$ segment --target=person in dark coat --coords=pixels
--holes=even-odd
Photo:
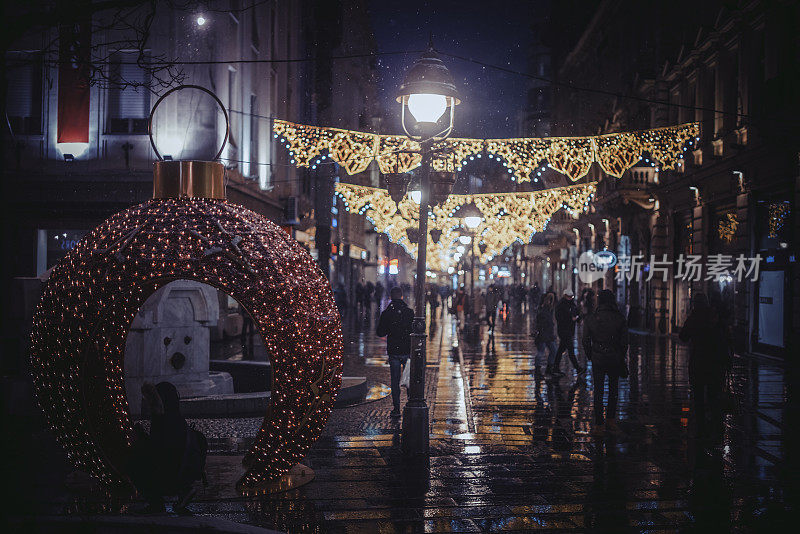
[[[340,314],[343,318],[346,314],[348,303],[347,293],[343,284],[339,283],[333,291],[335,303]]]
[[[594,401],[594,425],[592,433],[601,436],[607,427],[611,431],[617,430],[615,421],[618,397],[619,376],[627,376],[627,364],[628,334],[626,320],[623,314],[618,310],[613,292],[607,289],[600,292],[598,298],[599,304],[596,310],[586,318],[582,341],[587,358],[592,362],[592,375],[594,383],[593,397]],[[603,400],[606,376],[608,379],[608,404],[604,418]]]
[[[375,288],[371,281],[368,281],[365,285],[365,306],[368,312],[371,308]]]
[[[134,429],[130,468],[130,477],[140,494],[148,501],[148,512],[160,513],[165,510],[163,498],[166,495],[178,495],[178,501],[172,509],[177,512],[185,511],[185,507],[194,495],[193,483],[203,477],[207,444],[204,436],[196,430],[190,429],[180,411],[178,390],[171,382],[161,382],[154,386],[146,382],[142,387],[143,398],[148,407],[150,416],[150,430],[149,435],[138,423]]]
[[[546,374],[552,374],[556,351],[556,342],[555,325],[553,313],[553,305],[554,299],[552,294],[547,294],[544,297],[536,317],[536,327],[535,344],[537,348],[537,363],[546,348],[548,351]],[[538,374],[539,366],[536,362],[536,374]]]
[[[378,281],[375,286],[375,290],[374,295],[377,308],[379,312],[382,301],[384,293],[384,286]]]
[[[499,292],[497,287],[493,282],[487,289],[484,299],[484,305],[486,309],[486,319],[489,330],[490,336],[493,336],[496,322],[496,316],[499,299]]]
[[[400,405],[400,379],[402,371],[411,353],[411,336],[414,313],[403,300],[403,293],[400,287],[394,286],[390,292],[391,301],[385,310],[381,314],[376,331],[377,337],[387,337],[387,352],[390,368],[391,388],[393,405],[392,416],[397,417],[401,416]]]
[[[589,316],[594,312],[595,306],[594,302],[595,300],[595,296],[594,292],[591,288],[587,288],[584,293],[582,301],[583,313],[584,316]]]
[[[577,307],[575,303],[574,294],[571,289],[566,289],[555,310],[555,316],[559,339],[559,345],[556,354],[553,372],[554,376],[562,376],[560,365],[563,354],[566,351],[571,362],[576,370],[577,374],[581,375],[586,372],[586,367],[580,365],[577,359],[574,348],[574,340],[576,324],[580,317]]]
[[[430,307],[430,312],[432,321],[436,321],[436,314],[439,304],[439,295],[438,288],[433,284],[429,284],[427,287],[426,299],[428,304]]]
[[[720,397],[723,389],[725,373],[730,365],[730,339],[720,311],[709,304],[709,298],[703,293],[697,292],[692,295],[692,309],[679,334],[680,340],[690,345],[689,354],[689,378],[698,430],[702,433],[706,429],[716,430],[707,425],[707,415],[711,415],[711,423],[717,427],[721,422]]]
[[[541,290],[538,283],[534,283],[533,287],[529,290],[530,309],[532,313],[536,313],[538,309],[542,295]]]
[[[355,287],[355,301],[354,303],[358,312],[360,312],[364,309],[365,297],[365,288],[363,284],[359,281]]]

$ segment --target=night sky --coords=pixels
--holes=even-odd
[[[370,7],[373,27],[380,52],[424,49],[427,45],[429,33],[433,33],[434,46],[438,50],[525,72],[529,44],[533,37],[530,22],[535,13],[527,2],[508,0],[494,0],[490,2],[397,0],[371,0]],[[442,54],[441,58],[453,74],[463,102],[456,109],[456,125],[454,135],[461,137],[514,137],[518,135],[518,115],[524,109],[528,80],[524,77],[495,70],[448,57]],[[384,130],[400,132],[398,104],[394,101],[396,91],[407,69],[420,54],[398,54],[379,57],[380,91],[387,119]]]

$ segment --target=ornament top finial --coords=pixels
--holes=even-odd
[[[198,198],[225,199],[224,174],[225,170],[223,165],[218,162],[188,160],[184,161],[158,161],[154,163],[153,199],[176,198]]]

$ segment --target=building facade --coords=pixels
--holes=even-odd
[[[317,210],[319,171],[297,169],[288,150],[279,145],[271,129],[276,118],[300,122],[364,127],[376,113],[368,112],[375,103],[371,66],[330,60],[360,43],[359,51],[375,51],[368,36],[351,34],[352,27],[363,27],[356,17],[366,18],[365,5],[358,1],[325,2],[313,0],[245,3],[224,0],[180,5],[167,2],[95,11],[96,3],[79,2],[59,26],[30,28],[4,44],[3,105],[8,119],[3,128],[3,194],[4,210],[3,241],[13,253],[3,262],[4,324],[10,354],[22,354],[27,319],[33,306],[19,310],[21,279],[43,276],[89,231],[111,215],[152,197],[152,171],[157,149],[162,158],[212,160],[226,139],[218,160],[225,165],[227,198],[277,223],[314,253],[317,248],[315,236],[320,225],[330,228],[332,191],[324,191],[328,210]],[[188,89],[173,93],[161,102],[152,118],[153,148],[148,133],[149,116],[160,95],[179,85],[197,85],[212,91],[220,103],[200,90]],[[324,32],[344,38],[350,45],[325,49]],[[333,182],[339,171],[330,161],[323,166]],[[364,229],[360,230],[356,244],[366,250]],[[42,9],[58,9],[56,2]]]
[[[670,4],[602,1],[586,30],[558,68],[553,120],[556,135],[586,135],[700,122],[702,134],[675,170],[660,169],[646,157],[618,180],[593,167],[587,179],[600,181],[594,205],[587,214],[561,225],[552,225],[543,251],[550,261],[549,278],[558,270],[578,272],[574,258],[586,251],[611,250],[619,257],[641,257],[642,277],[610,275],[592,285],[614,289],[632,327],[659,333],[675,333],[685,321],[693,292],[704,291],[728,313],[735,335],[736,351],[786,357],[798,340],[797,203],[799,142],[790,117],[800,116],[798,101],[790,89],[798,83],[797,5],[789,2],[711,3],[689,10],[679,2]],[[760,258],[758,276],[739,280],[734,271],[737,257]],[[681,276],[680,256],[697,255],[705,268],[700,278]],[[730,257],[735,261],[721,276],[708,276],[708,266]],[[584,287],[577,276],[569,276],[568,284],[579,291]],[[643,29],[627,23],[646,18],[654,22]],[[670,274],[662,276],[663,258],[670,262]],[[598,87],[602,92],[582,91],[578,87]]]

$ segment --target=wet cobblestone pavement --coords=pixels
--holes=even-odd
[[[784,526],[789,490],[795,487],[787,457],[785,372],[779,367],[747,358],[736,359],[734,374],[741,407],[737,414],[726,416],[720,442],[697,440],[690,408],[685,348],[668,337],[632,335],[632,373],[620,386],[620,433],[600,438],[589,436],[593,385],[590,372],[585,381],[577,379],[568,361],[563,363],[566,376],[552,381],[535,375],[532,343],[525,320],[502,322],[492,347],[485,331],[467,340],[448,317],[434,325],[428,347],[427,390],[431,416],[431,458],[429,471],[409,468],[400,453],[400,423],[390,420],[391,401],[387,398],[334,411],[324,433],[306,458],[317,478],[305,487],[282,495],[242,498],[234,493],[233,484],[241,473],[240,458],[247,445],[247,430],[257,428],[258,420],[205,421],[213,431],[209,473],[212,484],[191,507],[193,512],[293,532],[476,532],[557,530],[614,532],[757,531]],[[344,374],[388,382],[383,341],[373,336],[371,325],[350,321]]]
[[[620,433],[597,439],[589,434],[593,385],[590,372],[583,382],[565,360],[566,376],[552,381],[536,375],[532,342],[525,319],[500,321],[493,348],[485,330],[466,337],[447,316],[432,326],[428,345],[427,396],[430,408],[431,454],[429,470],[407,466],[400,451],[400,422],[390,419],[391,399],[385,398],[334,410],[323,434],[304,460],[315,471],[315,480],[299,489],[280,495],[243,497],[233,487],[242,472],[241,460],[261,422],[259,418],[192,420],[210,437],[209,483],[188,508],[199,518],[218,518],[290,532],[342,533],[551,531],[592,532],[786,532],[796,492],[797,410],[791,404],[792,383],[781,366],[743,357],[735,359],[733,378],[741,409],[725,417],[719,442],[697,439],[689,399],[685,348],[667,336],[632,335],[631,376],[620,385]],[[64,514],[72,499],[64,490],[70,469],[50,434],[33,426],[2,434],[5,458],[15,458],[9,477],[17,491],[6,503],[20,515]],[[373,336],[374,321],[349,320],[346,331],[345,375],[366,377],[372,383],[388,382],[384,341]]]

